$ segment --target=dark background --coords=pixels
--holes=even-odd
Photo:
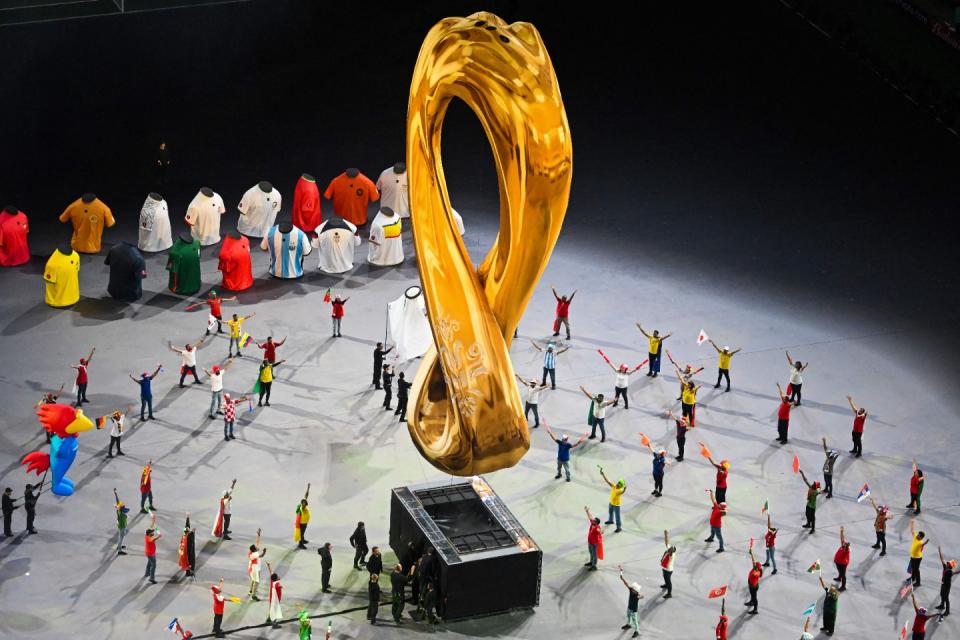
[[[531,21],[539,29],[555,64],[573,133],[574,181],[570,208],[560,243],[587,242],[598,252],[619,252],[626,270],[641,268],[631,255],[723,287],[746,288],[803,306],[815,305],[937,334],[957,321],[954,243],[959,179],[959,141],[835,44],[778,2],[585,4],[573,7],[555,2],[427,2],[371,4],[284,0],[261,0],[245,3],[0,28],[6,51],[0,107],[0,204],[13,203],[30,215],[32,252],[43,257],[70,232],[55,221],[60,211],[84,191],[93,191],[112,207],[120,225],[105,241],[135,235],[137,214],[151,183],[151,161],[158,141],[167,140],[174,159],[171,182],[160,190],[169,202],[176,233],[186,205],[201,185],[216,189],[232,211],[245,189],[265,178],[280,188],[288,212],[294,183],[303,170],[317,175],[321,188],[347,166],[358,166],[371,178],[404,155],[405,116],[410,78],[422,38],[438,19],[486,8],[509,20]],[[495,173],[482,130],[465,107],[454,105],[444,131],[444,161],[454,205],[469,219],[497,214]]]

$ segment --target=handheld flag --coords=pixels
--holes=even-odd
[[[709,336],[707,335],[703,329],[701,329],[698,335],[697,340],[697,344],[698,346],[702,345],[705,341],[709,340]]]
[[[213,329],[216,325],[217,320],[216,319],[213,315],[208,315],[207,331],[212,331]]]
[[[640,435],[641,439],[641,443],[645,446],[650,446],[651,441],[650,440],[646,435],[641,432],[639,435]]]
[[[244,333],[240,341],[244,348],[248,347],[252,341],[252,336],[248,333]]]
[[[807,570],[808,573],[821,572],[821,564],[818,558]]]
[[[99,430],[103,428],[108,418],[108,416],[101,416],[96,418],[96,430],[97,428]]]
[[[753,549],[754,543],[755,541],[753,537],[750,537],[748,545],[748,549]]]
[[[799,463],[799,459],[797,455],[795,455],[793,459],[792,465],[792,469],[795,474],[799,472],[800,465]]]
[[[904,640],[907,636],[909,628],[909,617],[905,622],[900,632],[899,636],[900,640]]]
[[[228,596],[228,600],[232,603],[241,604],[242,600],[238,597],[234,596]]]
[[[331,289],[327,288],[324,295],[323,300],[323,302],[328,303],[330,303],[332,298],[331,293]]]
[[[765,499],[761,509],[761,515],[762,515],[769,512],[769,503],[767,499]]]
[[[710,451],[706,445],[702,442],[698,443],[701,445],[700,454],[705,458],[710,458],[713,456],[712,455]]]
[[[900,598],[902,599],[906,598],[906,596],[912,592],[913,588],[912,581],[908,581],[900,591]]]
[[[802,617],[807,617],[813,615],[816,610],[816,605],[817,605],[816,601],[807,607],[807,609],[803,612]]]
[[[865,483],[858,494],[857,501],[859,503],[868,498],[871,494],[868,484]]]
[[[726,584],[719,587],[710,590],[708,594],[708,598],[719,598],[725,596],[727,591],[727,586]]]
[[[180,627],[179,623],[177,618],[175,618],[168,624],[167,628],[170,632],[179,633]]]

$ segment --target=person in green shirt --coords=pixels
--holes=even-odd
[[[124,550],[125,546],[123,543],[126,533],[128,521],[128,516],[129,508],[125,507],[124,503],[120,501],[116,490],[114,487],[115,504],[118,534],[117,545],[117,555],[127,555]]]
[[[311,640],[312,636],[312,624],[308,612],[302,608],[298,615],[299,627],[299,640]]]
[[[838,589],[832,585],[828,587],[820,575],[819,581],[826,594],[823,607],[823,626],[819,629],[829,635],[833,635],[836,622],[840,594]]]
[[[808,528],[810,534],[815,533],[817,498],[822,491],[819,481],[809,482],[806,477],[803,470],[801,468],[799,472],[808,489],[806,497],[806,507],[805,512],[807,522],[803,526],[803,528]]]

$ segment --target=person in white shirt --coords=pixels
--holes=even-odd
[[[615,398],[612,406],[617,406],[621,395],[624,401],[625,409],[629,409],[629,403],[627,394],[630,374],[634,373],[645,365],[647,360],[644,361],[631,370],[626,364],[620,364],[619,367],[615,367],[603,351],[598,349],[598,352],[615,374]]]
[[[525,379],[518,375],[516,376],[521,384],[527,387],[527,392],[525,406],[525,417],[527,420],[532,409],[535,419],[535,423],[532,428],[538,428],[540,423],[538,408],[540,393],[549,386],[534,379]]]
[[[170,342],[169,348],[181,356],[181,375],[179,383],[180,388],[184,387],[183,382],[188,374],[192,374],[195,379],[194,384],[200,384],[196,369],[197,360],[196,359],[196,353],[206,340],[207,336],[203,336],[195,345],[190,344],[186,344],[184,349],[175,348]]]
[[[121,438],[125,427],[125,419],[131,409],[128,407],[126,411],[122,413],[118,410],[113,412],[110,417],[111,426],[110,435],[110,441],[107,458],[112,458],[114,445],[116,445],[117,455],[120,456],[126,455],[120,449]]]
[[[259,238],[265,237],[269,229],[274,226],[277,215],[281,208],[282,198],[280,193],[267,181],[262,181],[245,192],[238,206],[241,215],[238,221],[237,230],[244,235]],[[261,246],[264,251],[268,247]]]
[[[220,218],[226,211],[223,201],[221,196],[208,187],[203,187],[196,195],[188,206],[185,220],[191,228],[191,235],[200,242],[201,246],[208,246],[220,242]]]
[[[402,263],[404,259],[401,231],[402,227],[401,217],[388,207],[382,207],[377,215],[371,223],[369,239],[368,261],[372,264],[383,266],[392,266]]]
[[[669,535],[668,531],[664,529],[664,543],[666,548],[661,557],[660,564],[664,581],[660,588],[666,590],[666,594],[664,595],[664,599],[668,599],[672,597],[672,578],[677,550],[676,546],[670,545]]]
[[[794,361],[790,356],[789,352],[785,352],[789,364],[791,368],[789,395],[788,399],[796,404],[794,406],[801,406],[801,391],[803,380],[803,373],[809,365],[809,361],[805,364],[799,361]]]
[[[216,418],[216,414],[223,414],[222,408],[223,392],[223,377],[224,373],[232,364],[235,360],[229,360],[224,366],[214,365],[211,370],[203,369],[204,373],[209,377],[211,386],[211,402],[209,412],[210,419]]]
[[[315,229],[316,236],[312,241],[312,245],[319,249],[319,270],[333,274],[343,273],[353,268],[355,249],[361,242],[356,226],[349,222],[338,217],[330,217]]]
[[[593,428],[589,439],[596,439],[596,430],[599,426],[601,433],[601,442],[605,442],[605,416],[606,408],[614,404],[614,401],[605,400],[603,394],[592,394],[586,388],[581,385],[580,389],[592,402],[589,416],[588,417],[588,424]]]
[[[381,173],[376,183],[376,187],[380,193],[382,205],[390,208],[403,218],[410,217],[407,176],[405,163],[399,162]]]
[[[261,534],[259,527],[256,534],[256,542],[249,547],[247,572],[250,580],[249,594],[252,600],[259,601],[259,597],[257,596],[257,592],[260,580],[261,569],[261,565],[260,561],[267,552],[266,548],[259,549]]]

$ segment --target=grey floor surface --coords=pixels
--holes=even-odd
[[[535,611],[427,628],[416,624],[370,627],[361,611],[332,615],[335,638],[416,637],[429,632],[453,637],[620,638],[627,593],[617,578],[617,563],[645,587],[640,613],[642,637],[711,638],[720,603],[705,597],[710,588],[729,582],[730,638],[799,638],[804,608],[824,595],[806,568],[819,558],[829,580],[841,524],[853,545],[849,591],[842,596],[837,638],[894,638],[913,609],[898,596],[907,563],[909,518],[904,511],[912,456],[928,475],[920,524],[934,542],[924,561],[920,601],[933,607],[939,584],[938,543],[949,556],[959,554],[956,422],[952,362],[904,323],[875,320],[861,308],[779,296],[744,282],[713,280],[709,274],[654,262],[623,240],[565,234],[526,313],[512,351],[517,372],[531,377],[540,371],[540,359],[528,340],[548,337],[554,303],[548,285],[580,290],[572,306],[573,348],[558,359],[558,389],[544,393],[542,412],[558,433],[583,433],[588,406],[577,385],[612,394],[613,376],[596,352],[600,347],[616,362],[643,361],[647,347],[633,322],[674,334],[666,345],[679,360],[705,366],[696,429],[688,439],[688,460],[668,468],[664,498],[651,498],[650,454],[639,446],[639,430],[675,454],[671,424],[661,416],[667,407],[678,411],[676,378],[668,371],[656,381],[637,374],[630,389],[631,408],[610,410],[607,443],[591,442],[573,455],[573,483],[553,480],[555,447],[542,428],[533,433],[531,451],[517,467],[487,477],[545,552],[541,604]],[[27,479],[17,459],[43,443],[32,409],[41,392],[71,381],[70,365],[95,345],[87,413],[98,415],[136,401],[136,387],[126,376],[163,363],[166,371],[155,381],[156,422],[134,423],[123,443],[127,457],[107,460],[107,432],[84,433],[71,475],[78,487],[73,498],[41,497],[36,534],[0,541],[0,636],[7,638],[167,638],[166,624],[176,615],[196,634],[210,632],[210,583],[223,576],[231,593],[245,594],[245,550],[258,526],[286,586],[284,610],[292,618],[301,602],[314,614],[341,612],[365,604],[365,580],[351,569],[347,538],[357,520],[366,520],[372,544],[387,545],[389,488],[439,477],[368,384],[373,344],[383,337],[385,304],[418,279],[407,230],[407,261],[399,268],[369,268],[363,244],[356,269],[340,278],[316,273],[316,255],[307,256],[308,276],[290,283],[267,279],[265,255],[255,255],[256,285],[223,309],[258,313],[246,326],[259,338],[288,336],[271,408],[241,413],[236,441],[224,443],[220,422],[207,419],[208,386],[175,387],[176,356],[165,345],[197,339],[204,331],[206,312],[183,312],[188,301],[166,291],[165,256],[149,256],[145,297],[131,306],[109,300],[102,256],[83,257],[81,303],[60,311],[43,305],[40,256],[27,266],[0,271],[3,403],[0,407],[0,482],[20,490]],[[820,507],[818,533],[808,537],[802,530],[804,487],[789,467],[794,454],[817,479],[822,462],[821,436],[844,453],[849,449],[852,417],[844,396],[849,393],[870,410],[862,460],[842,455],[836,470],[837,496]],[[154,490],[161,529],[157,586],[142,582],[142,516],[133,517],[127,557],[114,556],[113,486],[129,504],[137,501],[139,469],[149,457],[155,459]],[[608,493],[596,465],[628,481],[622,534],[608,527],[601,572],[586,573],[584,504],[603,514]],[[764,535],[759,509],[768,498],[779,533],[780,574],[762,579],[759,617],[745,616],[748,539]],[[732,462],[725,555],[704,543],[714,472],[697,453],[698,438]],[[809,362],[802,407],[794,411],[789,446],[775,444],[776,382],[787,383],[784,349]],[[712,388],[717,362],[711,348],[694,344],[701,327],[720,343],[744,347],[732,364],[733,392],[723,395]],[[873,551],[872,509],[854,499],[865,481],[878,499],[893,506],[887,558]],[[198,527],[198,576],[190,581],[176,570],[177,532],[187,511]],[[232,542],[214,543],[208,535],[220,491],[236,476]],[[293,512],[307,482],[312,482],[311,550],[297,552],[292,541]],[[659,559],[664,528],[679,545],[673,600],[659,598]],[[341,339],[330,339],[329,307],[321,301],[327,286],[350,297]],[[228,605],[224,626],[230,629],[264,622],[266,603]],[[468,243],[477,258],[496,230],[464,208]],[[226,390],[243,393],[252,385],[257,362],[248,356],[226,373]],[[334,543],[333,594],[320,594],[317,542]],[[202,367],[225,361],[227,341],[219,336],[199,351]],[[202,294],[219,282],[214,251],[204,250]],[[259,628],[230,634],[237,638],[295,637],[293,623],[278,631]],[[930,638],[957,637],[957,621],[931,624]],[[34,238],[34,254],[50,255],[53,238]],[[327,619],[317,619],[315,637],[321,636]],[[23,530],[23,512],[17,511],[15,529]],[[108,230],[108,244],[125,233]]]

